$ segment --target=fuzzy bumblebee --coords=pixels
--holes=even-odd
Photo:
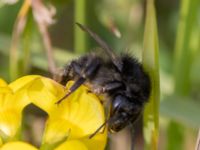
[[[83,84],[89,88],[91,92],[97,95],[103,95],[105,100],[109,100],[110,104],[110,114],[108,119],[96,131],[91,137],[92,137],[102,128],[107,124],[110,132],[117,132],[119,131],[128,125],[134,123],[140,115],[143,109],[144,105],[148,100],[151,90],[151,85],[149,76],[145,73],[141,64],[137,60],[137,59],[127,54],[123,54],[119,56],[113,53],[113,50],[96,34],[86,27],[78,23],[77,24],[80,28],[85,31],[99,44],[102,49],[106,52],[110,59],[105,59],[105,58],[94,53],[87,54],[81,57],[76,60],[72,60],[64,69],[62,80],[63,84],[65,84],[70,80],[74,80],[75,82],[72,86],[67,94],[61,99],[56,103],[58,104],[62,101]]]

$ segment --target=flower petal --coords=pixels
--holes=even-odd
[[[4,94],[6,94],[3,98],[0,91],[0,97],[1,105],[4,109],[6,108],[10,108],[19,109],[17,110],[22,111],[23,108],[30,103],[27,93],[27,89],[30,85],[34,83],[34,80],[38,79],[36,78],[41,78],[41,76],[33,75],[29,75],[31,76],[25,76],[16,80],[11,83],[6,87],[4,87]]]
[[[92,134],[100,125],[102,125],[105,120],[104,111],[103,107],[96,95],[93,94],[88,92],[88,89],[84,86],[82,86],[78,88],[78,89],[59,105],[58,105],[57,109],[53,112],[52,113],[50,117],[57,118],[62,118],[68,120],[68,122],[71,122],[71,124],[75,125],[80,128],[83,132],[76,133],[76,131],[72,131],[70,137],[76,138],[81,137]],[[72,82],[68,82],[67,87],[68,88],[74,83]]]
[[[22,77],[16,80],[9,84],[9,86],[13,91],[14,92],[20,89],[25,88],[26,85],[27,87],[27,84],[31,84],[35,79],[41,78],[41,76],[37,75],[28,75],[23,77]]]
[[[97,133],[95,136],[90,139],[88,138],[84,138],[80,140],[87,146],[89,150],[94,150],[92,149],[99,150],[104,150],[107,142],[107,129],[106,129],[100,133]]]
[[[3,145],[0,149],[1,150],[38,150],[38,149],[31,145],[27,143],[18,141],[16,142],[9,142]]]
[[[8,87],[4,86],[6,87],[0,87],[0,107],[1,109],[5,108],[5,105],[6,99],[9,95],[9,98],[12,94],[12,90],[7,86]]]
[[[80,139],[84,139],[82,138],[88,139],[91,134],[95,132],[97,128],[98,128],[103,124],[105,120],[104,111],[103,107],[96,95],[92,94],[93,93],[88,92],[88,90],[85,86],[81,86],[65,100],[60,104],[55,107],[51,111],[49,114],[49,118],[47,122],[43,139],[43,144],[50,144],[57,143],[62,140],[67,138],[67,140]],[[90,149],[94,149],[95,145],[101,145],[98,149],[102,149],[105,147],[107,135],[106,129],[104,133],[105,134],[98,134],[94,137],[88,141],[87,140],[83,140],[83,141],[87,143],[88,147],[90,147]],[[68,82],[67,85],[67,89],[69,89],[74,82]]]
[[[2,109],[11,109],[18,110],[18,112],[22,112],[23,108],[29,104],[30,102],[26,92],[26,90],[19,90],[21,91],[16,91],[16,93],[7,93],[2,101],[4,103],[0,106],[3,106]]]
[[[54,109],[58,106],[54,104],[57,100],[61,98],[64,93],[64,87],[53,80],[49,79],[50,78],[41,77],[34,81],[34,82],[28,89],[28,93],[29,97],[34,104],[42,109],[48,113],[50,113],[52,109]]]
[[[2,100],[2,96],[1,98],[2,94],[11,93],[12,93],[12,91],[8,86],[8,85],[4,80],[0,78],[0,102]]]
[[[0,87],[4,87],[8,85],[7,84],[4,80],[0,78]]]
[[[12,109],[8,110],[0,111],[0,137],[6,141],[10,139],[14,139],[17,138],[18,135],[17,134],[20,129],[21,121],[21,112],[16,111]]]
[[[54,149],[57,150],[88,150],[88,149],[83,142],[82,142],[78,140],[69,140],[63,143],[59,146],[56,148]]]
[[[0,148],[3,143],[2,139],[1,138],[0,136]]]
[[[3,141],[5,141],[18,138],[19,135],[18,134],[21,128],[21,124],[22,112],[23,108],[30,103],[28,96],[26,91],[28,86],[30,86],[34,80],[41,76],[25,76],[15,81],[8,85],[3,81],[1,79],[0,96],[0,132],[1,130],[0,135]]]
[[[83,132],[78,126],[71,123],[68,120],[60,118],[59,120],[59,118],[55,118],[53,119],[49,118],[47,122],[43,138],[43,144],[51,144],[58,143],[63,140],[68,139],[69,135],[71,134],[72,130],[75,131],[80,134],[81,133]]]

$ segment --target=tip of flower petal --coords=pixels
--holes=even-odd
[[[4,87],[8,85],[7,84],[4,80],[0,78],[0,87]]]
[[[5,144],[1,147],[1,150],[38,150],[38,149],[31,145],[27,143],[18,141],[16,142],[9,142]]]

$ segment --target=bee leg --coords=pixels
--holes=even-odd
[[[95,56],[91,55],[92,58],[89,58],[85,61],[87,62],[82,62],[81,58],[79,61],[73,61],[69,64],[71,65],[66,66],[64,72],[63,76],[66,78],[72,78],[70,79],[74,80],[81,77],[86,78],[90,78],[96,70],[98,67],[100,62],[99,61]]]
[[[64,68],[65,69],[59,69],[57,74],[58,74],[55,79],[55,80],[63,85],[64,85],[70,80],[76,80],[74,79],[79,78],[82,70],[80,64],[78,62],[74,61],[70,62],[72,63],[66,65]]]
[[[109,123],[111,120],[111,118],[109,117],[107,118],[106,116],[106,119],[104,123],[96,129],[94,133],[92,133],[89,137],[89,139],[93,138],[97,133],[103,134],[104,133],[106,128],[109,124]],[[108,111],[110,112],[110,107]],[[101,131],[99,130],[104,129]]]
[[[84,68],[81,72],[80,68],[78,68],[75,64],[74,67],[75,69],[75,65],[77,68],[76,69],[76,73],[80,73],[79,76],[80,76],[76,82],[72,85],[70,89],[71,93],[73,92],[85,82],[85,80],[90,78],[94,73],[97,69],[99,65],[99,61],[97,59],[96,61],[94,57],[93,59],[89,59],[86,65],[85,70]]]
[[[106,120],[100,127],[96,129],[94,133],[89,136],[89,139],[93,138],[97,133],[102,133],[100,134],[104,133],[106,126],[109,120]],[[102,128],[103,128],[103,131],[99,132]]]
[[[70,87],[70,88],[65,96],[60,99],[60,100],[55,103],[58,104],[59,104],[66,98],[70,95],[84,83],[86,79],[81,77]]]
[[[80,77],[81,76],[84,78],[90,79],[95,73],[96,71],[99,67],[100,63],[99,59],[93,56],[90,56],[93,58],[88,59],[88,63],[87,61],[85,68],[81,71]]]
[[[96,94],[100,94],[108,92],[116,89],[122,86],[122,84],[118,82],[110,82],[112,83],[107,83],[105,86],[96,88],[92,91]]]
[[[76,74],[80,75],[82,69],[81,68],[80,64],[75,61],[72,61],[70,65],[73,70],[74,74]]]
[[[66,65],[64,68],[60,69],[57,70],[56,75],[54,78],[55,81],[60,83],[65,86],[68,81],[70,80],[74,80],[74,79],[78,74],[78,77],[81,71],[81,68],[79,64],[77,62],[73,61],[71,63]]]
[[[75,63],[73,67],[75,68],[76,66],[77,71],[78,74],[79,72],[80,71],[80,74],[79,74],[80,76],[70,88],[68,91],[68,93],[62,98],[58,101],[55,103],[58,104],[60,103],[71,94],[83,84],[86,80],[86,79],[91,77],[97,69],[100,64],[97,58],[96,60],[95,57],[93,59],[89,59],[86,65],[86,68],[81,71],[79,70],[79,69]]]

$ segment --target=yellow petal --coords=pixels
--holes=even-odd
[[[5,108],[6,98],[11,97],[9,96],[13,95],[12,90],[8,87],[0,87],[0,108],[2,108],[0,109]]]
[[[29,76],[25,76],[14,81],[7,86],[2,90],[1,88],[1,90],[5,92],[0,92],[0,106],[4,108],[14,108],[20,110],[18,111],[22,111],[23,108],[30,103],[29,99],[27,95],[27,88],[38,78],[42,78],[39,76],[35,75],[31,75]],[[5,95],[2,95],[3,94]]]
[[[38,149],[31,145],[27,143],[18,141],[16,142],[9,142],[3,145],[0,149],[1,150],[38,150]]]
[[[5,141],[18,138],[18,131],[20,131],[21,127],[21,123],[22,111],[24,107],[30,103],[27,93],[27,88],[33,83],[35,79],[40,78],[40,76],[25,76],[15,81],[8,85],[2,80],[0,82],[1,82],[0,93],[0,134],[1,138]]]
[[[65,142],[56,148],[54,149],[57,150],[88,150],[88,149],[83,142],[82,142],[78,140],[69,140]],[[96,150],[95,147],[93,150],[95,149]]]
[[[7,84],[4,80],[0,78],[0,87],[4,87],[8,85]]]
[[[9,87],[0,87],[0,94],[5,94],[10,93],[11,95],[12,91]]]
[[[0,136],[0,148],[3,143],[2,139],[1,138]]]
[[[96,95],[93,94],[89,92],[87,88],[83,86],[81,86],[72,94],[65,100],[60,104],[55,107],[50,111],[49,116],[48,122],[47,122],[43,139],[43,143],[48,144],[46,143],[53,144],[52,142],[56,142],[60,141],[65,138],[69,140],[76,139],[80,139],[84,138],[88,139],[89,136],[96,131],[96,129],[100,127],[104,122],[105,121],[104,110],[102,105]],[[100,145],[99,150],[104,148],[106,143],[107,134],[106,129],[104,133],[104,134],[97,135],[93,138],[88,141],[84,140],[87,144],[90,149],[95,149],[95,145]],[[74,82],[68,82],[67,87],[68,90],[70,87]]]
[[[25,87],[33,82],[34,82],[35,79],[41,78],[41,76],[37,75],[29,75],[22,77],[16,80],[9,84],[9,86],[13,91],[14,92],[23,88],[25,88]]]
[[[48,78],[42,77],[34,81],[34,82],[28,89],[28,93],[29,97],[34,104],[42,109],[48,113],[53,109],[55,109],[55,107],[58,107],[55,104],[56,101],[61,98],[64,93],[64,88],[63,86]]]
[[[55,110],[50,113],[50,118],[56,118],[60,119],[61,118],[66,120],[71,123],[69,124],[64,125],[67,126],[71,129],[71,132],[70,137],[77,138],[92,134],[99,126],[103,124],[104,120],[105,120],[103,107],[98,98],[93,94],[89,93],[87,88],[83,86],[81,86],[72,94],[65,100],[55,108]],[[76,129],[79,128],[83,131],[81,132],[76,132],[76,130],[73,130],[74,126],[77,126]],[[70,85],[74,82],[69,82],[68,85]],[[70,125],[74,125],[71,128]]]
[[[16,93],[8,94],[6,95],[4,101],[3,105],[2,103],[4,109],[14,109],[20,111],[18,112],[22,112],[23,108],[29,104],[30,102],[29,98],[28,98],[26,90],[21,90],[19,91],[14,92]]]
[[[89,93],[87,88],[83,86],[81,86],[72,94],[65,100],[60,104],[58,105],[57,109],[53,112],[52,113],[50,117],[57,118],[62,118],[68,120],[72,124],[78,126],[84,132],[80,133],[75,133],[75,131],[71,133],[70,137],[72,137],[76,138],[92,134],[100,125],[102,125],[105,120],[104,111],[103,107],[96,95]],[[69,88],[73,83],[74,82],[68,82],[67,88]]]
[[[16,137],[17,136],[18,136],[17,134],[20,129],[21,123],[21,112],[16,111],[12,109],[10,110],[0,110],[0,137],[2,137],[5,141]]]
[[[96,134],[93,138],[89,139],[90,138],[84,138],[80,140],[86,145],[89,150],[94,150],[92,149],[99,150],[104,150],[107,142],[107,137],[106,139],[107,135],[107,129],[106,129],[100,133]]]
[[[2,79],[0,79],[0,108],[4,107],[2,105],[4,104],[5,98],[7,95],[8,94],[12,94],[12,90],[8,87],[7,83]]]
[[[43,144],[52,144],[57,143],[64,140],[64,139],[68,139],[69,135],[77,133],[79,133],[79,134],[83,132],[81,128],[78,127],[78,126],[71,123],[67,120],[66,119],[58,118],[51,119],[49,118],[46,124],[46,126],[43,138]],[[71,133],[74,132],[75,130],[75,133]]]

